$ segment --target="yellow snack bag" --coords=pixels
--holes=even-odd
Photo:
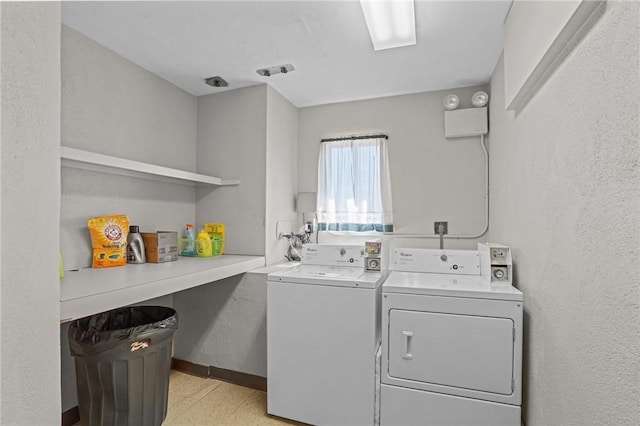
[[[125,215],[113,215],[89,219],[88,224],[90,232],[93,251],[93,255],[92,268],[106,268],[126,265],[126,254],[127,238],[129,227],[129,218]]]

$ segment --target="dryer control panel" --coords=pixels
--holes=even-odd
[[[473,250],[451,250],[429,249],[404,249],[395,249],[393,253],[393,262],[391,266],[392,270],[412,272],[466,275],[480,275],[480,266],[478,252]]]

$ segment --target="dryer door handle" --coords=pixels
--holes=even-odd
[[[410,360],[414,357],[411,353],[411,343],[413,335],[413,331],[402,331],[402,346],[401,351],[403,360],[404,359]]]

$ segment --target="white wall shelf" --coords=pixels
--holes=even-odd
[[[237,185],[241,182],[236,179],[224,179],[146,163],[106,155],[67,147],[61,147],[61,165],[67,167],[142,178],[166,182],[183,184],[193,186],[218,186]]]
[[[605,11],[605,0],[574,0],[572,1],[544,2],[514,2],[505,21],[504,28],[504,53],[505,109],[520,111],[527,103],[544,84],[550,76],[560,65]]]
[[[153,263],[101,269],[88,268],[77,271],[65,271],[65,277],[60,280],[61,291],[60,302],[60,319],[61,323],[124,306],[163,296],[250,271],[265,266],[265,258],[260,256],[225,255],[211,258],[199,258],[179,257],[178,261],[157,264]]]

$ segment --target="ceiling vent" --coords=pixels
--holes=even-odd
[[[228,87],[228,82],[219,76],[216,76],[205,79],[205,83],[211,86],[216,88],[223,87]]]
[[[295,70],[294,66],[291,64],[284,64],[282,65],[273,66],[268,68],[258,69],[256,72],[260,75],[265,77],[269,77],[273,75],[281,73],[285,74],[291,72]]]

